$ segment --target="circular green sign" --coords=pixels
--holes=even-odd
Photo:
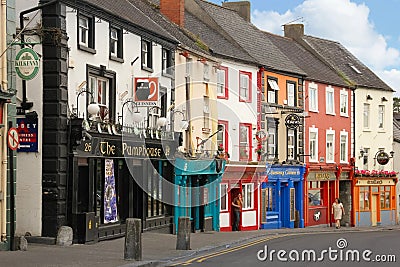
[[[37,74],[39,70],[39,64],[40,62],[39,57],[35,51],[29,48],[24,48],[20,50],[16,56],[15,63],[15,68],[18,75],[20,77],[25,80],[30,80],[34,78]]]

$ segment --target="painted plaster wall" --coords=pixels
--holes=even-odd
[[[230,155],[230,160],[235,161],[239,161],[239,136],[240,132],[239,123],[247,123],[252,125],[252,136],[251,138],[252,142],[251,146],[253,147],[252,152],[252,159],[256,160],[256,155],[255,150],[257,143],[255,138],[257,122],[257,68],[252,66],[240,64],[229,61],[224,61],[221,65],[228,68],[228,99],[218,99],[218,120],[228,121],[228,142],[229,144],[227,149]],[[250,72],[252,77],[251,88],[251,102],[243,102],[239,101],[239,71]]]
[[[351,119],[352,114],[351,101],[351,90],[335,86],[330,86],[326,84],[314,82],[306,81],[305,82],[305,109],[308,113],[309,117],[305,119],[305,155],[310,155],[310,127],[313,131],[318,130],[318,155],[315,161],[310,161],[310,157],[305,157],[305,162],[319,162],[322,156],[326,163],[326,139],[327,131],[333,131],[335,135],[334,144],[334,149],[335,153],[334,158],[334,162],[338,164],[341,163],[348,163],[351,156],[351,138],[352,134],[351,132],[352,128]],[[326,109],[326,88],[328,87],[332,88],[334,93],[334,114],[327,114]],[[347,161],[340,162],[340,142],[341,134],[347,134]],[[310,103],[309,88],[317,88],[317,93],[318,95],[317,100],[318,106],[317,110],[310,110]],[[346,92],[348,103],[347,115],[340,113],[340,92]]]
[[[393,112],[392,114],[393,106],[393,92],[388,92],[386,91],[359,88],[355,90],[355,152],[356,166],[359,170],[364,169],[362,159],[359,152],[361,148],[369,148],[368,159],[368,165],[366,169],[372,170],[381,168],[385,170],[392,170],[393,166],[393,162],[391,159],[388,164],[383,166],[376,163],[374,165],[374,158],[379,149],[383,149],[388,153],[392,151],[393,137]],[[364,103],[370,104],[370,126],[367,128],[363,127],[363,121]],[[379,105],[385,105],[384,120],[384,125],[383,129],[378,129],[378,109]],[[367,95],[371,96],[373,100],[367,100]],[[382,97],[384,97],[389,101],[382,101]]]

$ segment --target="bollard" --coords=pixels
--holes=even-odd
[[[127,260],[132,260],[141,261],[142,259],[142,235],[141,237],[142,232],[141,219],[131,218],[127,218],[126,221],[126,231],[125,238],[124,255],[124,259]]]
[[[190,218],[188,217],[179,217],[178,220],[178,229],[177,238],[176,249],[179,250],[190,250],[190,230],[191,232]]]

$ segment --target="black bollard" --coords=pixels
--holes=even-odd
[[[141,219],[131,218],[127,218],[126,221],[125,248],[124,246],[124,259],[127,260],[132,260],[141,261],[142,259],[142,238],[141,236],[142,232]]]
[[[179,217],[178,220],[178,229],[177,238],[176,249],[179,250],[190,250],[190,233],[191,229],[190,224],[190,218],[188,217]]]

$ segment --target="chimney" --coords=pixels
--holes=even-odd
[[[181,27],[184,27],[184,18],[185,0],[160,0],[160,10],[163,15],[167,17],[173,22]]]
[[[251,17],[250,12],[250,2],[248,1],[239,1],[237,2],[223,2],[222,5],[223,7],[228,8],[235,11],[244,19],[248,22],[250,22]]]
[[[294,40],[302,38],[304,35],[304,25],[302,24],[288,24],[284,25],[284,36],[290,38],[294,39]]]

